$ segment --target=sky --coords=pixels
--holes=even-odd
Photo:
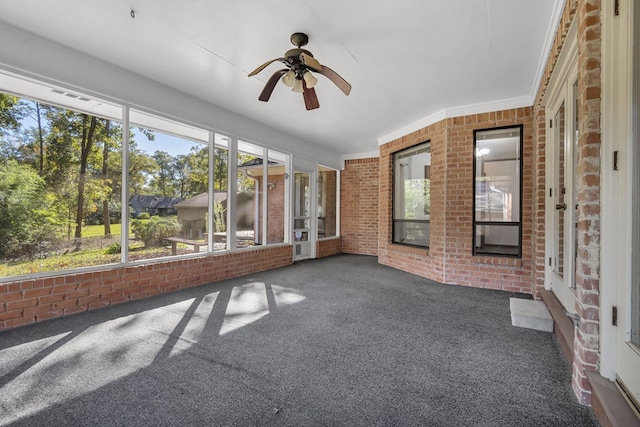
[[[157,131],[152,131],[155,137],[153,141],[149,141],[146,136],[139,131],[136,127],[133,127],[132,132],[138,147],[140,149],[151,155],[156,151],[163,151],[168,153],[173,156],[176,156],[180,154],[187,154],[194,145],[202,146],[205,145],[188,140],[187,140]],[[37,121],[32,117],[26,117],[21,122],[22,126],[26,129],[33,127],[37,127]]]

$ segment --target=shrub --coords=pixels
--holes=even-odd
[[[114,242],[105,249],[104,253],[107,254],[117,254],[121,253],[121,248],[122,250],[120,243],[116,242]]]
[[[135,218],[142,220],[150,219],[151,217],[151,215],[147,212],[142,212]]]
[[[137,238],[141,240],[145,243],[145,247],[158,246],[163,245],[167,238],[176,236],[182,228],[175,217],[164,217],[162,218],[155,216],[150,219],[146,220],[137,219],[132,221],[132,230],[135,234]]]

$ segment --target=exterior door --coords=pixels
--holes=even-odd
[[[312,210],[313,209],[312,202],[311,173],[296,171],[294,174],[294,195],[293,200],[294,214],[293,237],[292,235],[293,249],[293,257],[294,261],[315,257],[314,251],[315,239],[313,231],[314,228]]]
[[[628,117],[629,127],[624,119],[620,121],[620,139],[625,140],[624,146],[619,147],[621,160],[625,159],[616,172],[617,184],[616,198],[612,199],[618,215],[617,221],[620,225],[615,244],[619,251],[617,258],[618,262],[616,338],[616,378],[636,405],[640,409],[640,110],[640,6],[636,1],[623,2],[626,9],[633,13],[628,21],[632,36],[632,49],[630,69],[632,78],[628,80],[631,87],[632,96],[626,112],[620,111],[619,117]],[[631,129],[627,134],[623,129]]]
[[[551,103],[547,110],[549,120],[547,132],[552,137],[548,139],[547,154],[548,162],[547,187],[546,221],[548,233],[546,250],[547,254],[546,285],[555,295],[568,313],[575,313],[575,265],[577,234],[577,194],[575,182],[577,133],[576,84],[577,69],[574,65],[560,85],[555,102]]]

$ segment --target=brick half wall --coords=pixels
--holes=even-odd
[[[282,245],[235,252],[131,266],[119,266],[91,272],[63,274],[57,276],[0,283],[0,330],[2,330],[120,303],[175,291],[292,264],[292,246]]]

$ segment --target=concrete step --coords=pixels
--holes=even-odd
[[[546,306],[543,301],[539,301],[516,298],[510,298],[510,306],[512,325],[525,328],[548,332],[553,332],[553,319]]]

